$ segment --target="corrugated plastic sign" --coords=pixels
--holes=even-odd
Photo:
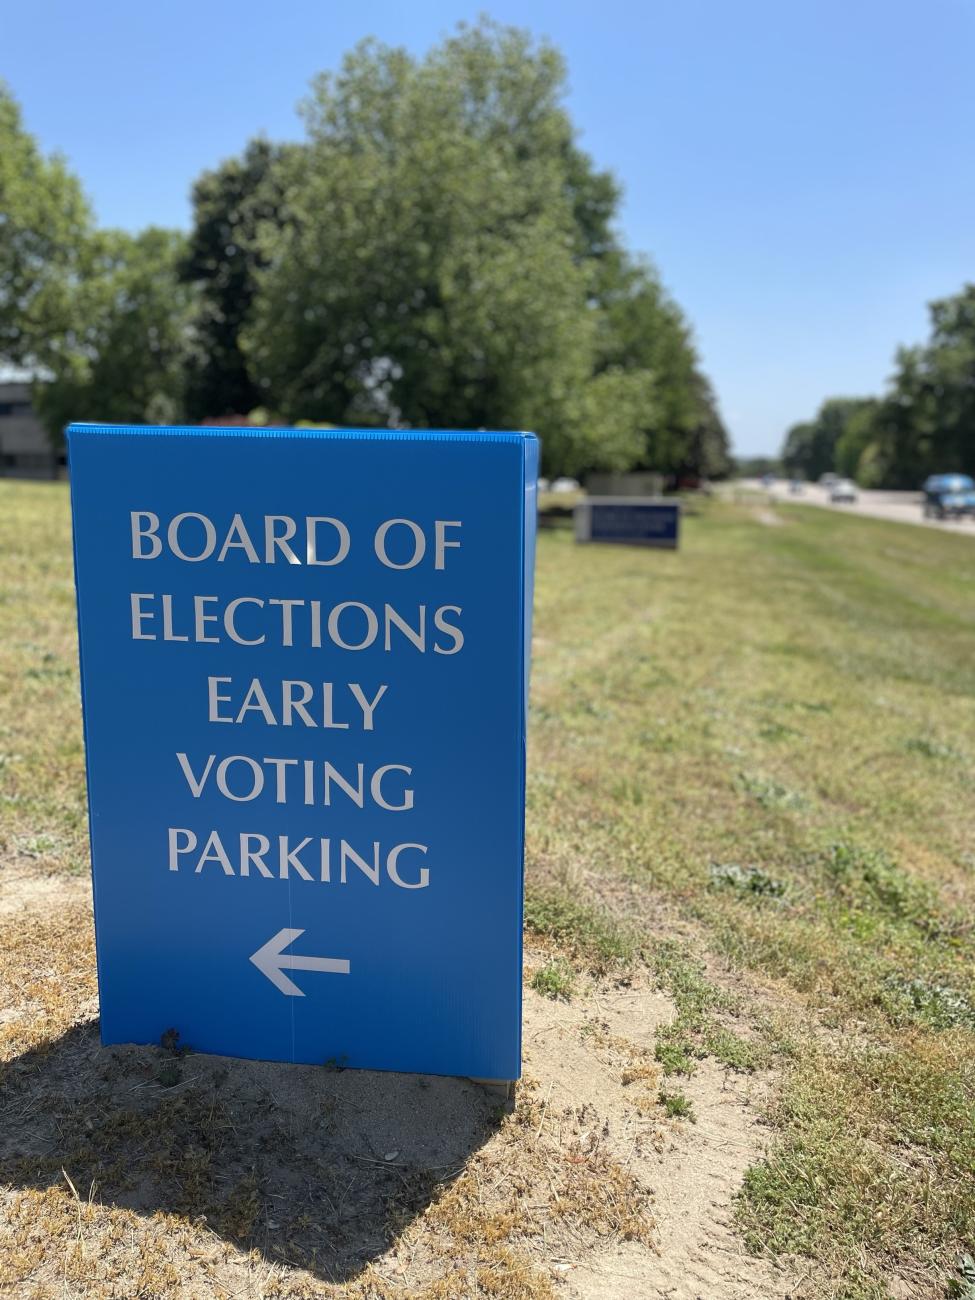
[[[103,1042],[150,1043],[172,1029],[195,1050],[245,1057],[508,1079],[520,1074],[521,945],[526,703],[534,549],[537,440],[526,434],[164,428],[79,425],[68,430]]]

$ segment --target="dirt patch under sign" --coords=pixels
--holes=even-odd
[[[565,1003],[525,989],[525,1076],[511,1112],[490,1091],[466,1081],[194,1056],[174,1034],[162,1046],[102,1049],[99,1044],[89,895],[83,883],[34,874],[21,863],[4,882],[0,935],[0,1078],[0,1290],[20,1297],[342,1297],[346,1300],[466,1300],[470,1297],[752,1300],[790,1295],[788,1278],[744,1254],[730,1223],[733,1196],[764,1143],[758,1112],[768,1083],[702,1062],[668,1115],[653,1054],[654,1030],[673,1016],[673,1004],[641,974],[624,983],[594,982]]]

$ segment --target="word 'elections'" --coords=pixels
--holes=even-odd
[[[319,649],[325,644],[349,651],[362,651],[376,645],[388,652],[405,643],[425,654],[431,647],[434,654],[451,656],[463,648],[464,636],[456,621],[463,611],[458,605],[441,605],[430,611],[424,603],[405,614],[385,602],[380,609],[354,599],[323,607],[323,601],[241,595],[227,600],[212,594],[177,597],[172,594],[130,592],[132,640],[220,644],[224,640],[251,647],[266,645]]]

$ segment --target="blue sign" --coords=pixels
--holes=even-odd
[[[674,549],[679,545],[680,503],[652,498],[592,497],[581,501],[575,508],[575,534],[578,541],[594,541],[639,544]]]
[[[168,428],[75,425],[68,430],[103,1043],[156,1042],[170,1028],[196,1050],[244,1057],[504,1079],[520,1074],[521,945],[526,702],[533,578],[537,442],[533,434]]]

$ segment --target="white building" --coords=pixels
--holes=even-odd
[[[0,476],[27,478],[58,478],[65,462],[64,454],[54,450],[46,431],[34,411],[31,400],[31,383],[20,380],[0,380]]]

